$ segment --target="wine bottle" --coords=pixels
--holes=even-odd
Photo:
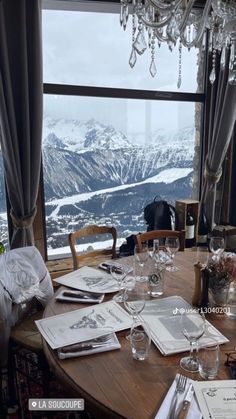
[[[193,247],[194,245],[195,226],[194,220],[190,212],[188,210],[186,219],[185,236],[185,246],[186,248]]]
[[[198,229],[198,234],[197,241],[198,245],[203,246],[207,246],[208,234],[209,231],[208,226],[207,220],[205,214],[205,209],[203,204],[200,213]]]

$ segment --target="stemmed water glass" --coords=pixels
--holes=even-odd
[[[170,254],[171,260],[171,265],[168,265],[166,266],[166,270],[173,272],[179,270],[180,269],[173,265],[173,263],[175,255],[178,251],[180,246],[179,239],[178,237],[166,237],[165,244],[166,249],[169,254]]]
[[[223,254],[225,246],[224,239],[225,238],[219,237],[211,237],[209,245],[210,250],[213,254],[213,255],[212,259],[217,262],[220,258],[221,255]]]
[[[110,272],[113,278],[117,281],[118,285],[118,292],[113,298],[114,301],[119,302],[123,302],[124,300],[124,292],[122,288],[124,288],[122,286],[126,277],[129,271],[120,265],[116,265],[115,263],[113,264],[112,264],[110,268]]]
[[[142,282],[143,280],[144,282],[144,268],[145,264],[148,260],[149,256],[149,252],[148,243],[144,242],[146,243],[142,243],[142,247],[141,248],[137,245],[135,246],[134,251],[134,259],[138,264],[141,269],[141,275],[139,280]],[[137,277],[136,272],[136,268],[135,270],[135,274]]]
[[[196,346],[198,341],[203,335],[205,331],[206,324],[205,323],[205,317],[203,311],[195,309],[191,309],[191,311],[185,310],[181,314],[180,322],[181,324],[182,332],[190,344],[190,353],[188,357],[183,357],[180,361],[180,366],[185,370],[191,372],[198,372],[199,364],[196,352],[196,349],[194,352],[194,346]]]
[[[147,284],[140,282],[135,280],[135,276],[132,282],[129,282],[124,292],[124,305],[127,311],[132,315],[133,321],[133,325],[137,322],[138,318],[138,315],[141,313],[145,306],[145,302],[147,297]],[[129,339],[130,334],[125,337]]]

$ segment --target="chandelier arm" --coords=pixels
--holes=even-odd
[[[155,34],[156,38],[161,42],[167,42],[169,38],[166,36],[161,35],[158,31],[158,29],[156,29]]]
[[[169,4],[171,5],[161,3],[157,0],[148,0],[150,4],[154,7],[158,9],[158,11],[174,11],[182,2],[182,0],[178,0],[177,4],[175,4],[175,1],[173,2],[174,4]]]
[[[151,22],[147,20],[147,19],[142,16],[140,17],[143,24],[144,23],[147,27],[152,28],[160,28],[166,25],[170,20],[172,16],[172,14],[169,14],[167,17],[160,22]]]
[[[188,48],[192,48],[193,46],[197,46],[201,39],[205,30],[209,12],[210,10],[211,4],[211,0],[207,0],[207,2],[204,9],[203,14],[201,21],[201,25],[196,35],[195,39],[191,42],[187,42],[184,36],[184,30],[180,36],[180,38],[183,45]]]
[[[185,28],[187,24],[187,20],[188,20],[190,14],[195,2],[195,0],[190,0],[187,5],[186,9],[184,13],[184,15],[180,24],[179,27],[180,32],[184,31]]]

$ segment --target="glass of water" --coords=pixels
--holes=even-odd
[[[231,282],[227,297],[226,308],[226,315],[231,319],[236,319],[236,282]]]
[[[200,347],[198,351],[199,373],[201,377],[205,380],[214,380],[217,375],[219,368],[220,361],[219,356],[219,346],[217,343],[211,346],[204,346]]]
[[[149,351],[151,342],[151,335],[149,327],[146,322],[135,322],[132,327],[130,333],[130,342],[132,353],[133,358],[137,360],[141,361],[145,360],[148,356]]]

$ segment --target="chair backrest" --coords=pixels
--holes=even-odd
[[[142,243],[147,241],[156,239],[160,238],[173,237],[177,237],[179,238],[180,246],[179,250],[184,251],[185,247],[185,230],[178,231],[172,230],[152,230],[154,231],[150,231],[140,234],[136,234],[135,239],[136,243],[141,250],[142,246]]]
[[[116,251],[117,232],[115,227],[102,226],[93,225],[89,225],[75,232],[69,234],[68,241],[69,239],[69,244],[71,249],[73,261],[73,266],[74,270],[78,269],[83,263],[92,264],[92,259],[102,255],[106,256],[110,256],[113,258],[117,258]],[[77,241],[82,238],[88,236],[94,236],[99,235],[110,234],[113,239],[112,247],[108,248],[100,249],[78,253],[76,249]]]
[[[225,241],[225,249],[226,251],[230,251],[235,252],[236,250],[236,227],[233,227],[229,228],[224,228],[222,234]]]

